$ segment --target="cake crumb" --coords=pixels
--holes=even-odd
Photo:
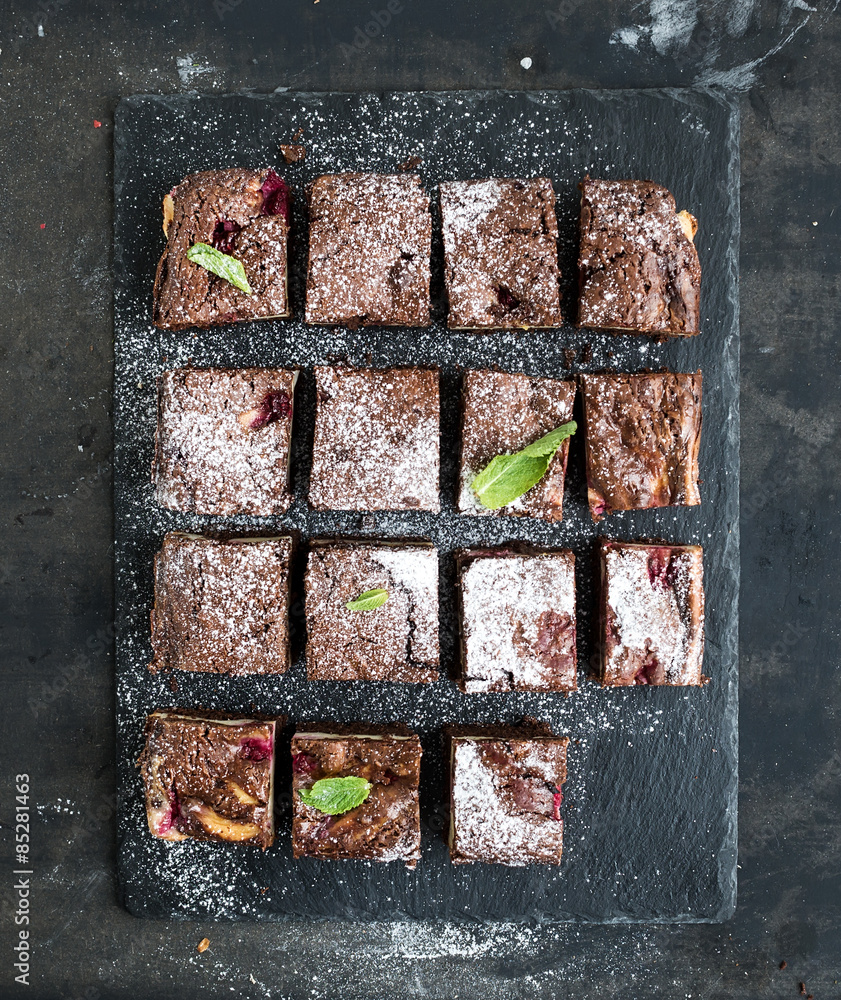
[[[779,964],[779,970],[783,970],[787,968],[787,963],[784,959]]]
[[[210,941],[206,936],[198,943],[197,948],[198,953],[202,953],[208,949],[210,945]]]
[[[279,148],[287,164],[299,162],[305,160],[306,150],[304,146],[297,144],[281,144]]]
[[[402,163],[398,165],[398,170],[402,171],[406,171],[414,169],[420,165],[423,162],[421,157],[415,154],[413,154],[405,159]]]

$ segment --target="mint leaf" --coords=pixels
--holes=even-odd
[[[303,803],[328,815],[338,815],[349,811],[361,805],[369,796],[372,784],[362,777],[348,776],[342,777],[319,779],[308,789],[299,789],[298,793]]]
[[[577,431],[577,422],[571,421],[553,430],[515,454],[496,456],[473,481],[472,487],[481,504],[489,509],[498,509],[512,502],[527,492],[543,478],[561,443]]]
[[[346,603],[346,609],[353,611],[367,611],[374,610],[382,606],[388,600],[389,594],[387,590],[381,589],[374,589],[362,593],[357,598]]]
[[[237,258],[219,251],[207,244],[199,242],[191,246],[187,252],[187,258],[227,281],[239,289],[250,295],[252,291],[242,264]]]

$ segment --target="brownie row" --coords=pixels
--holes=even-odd
[[[439,676],[439,553],[429,542],[311,541],[304,580],[307,679],[311,681],[380,681],[428,684]],[[150,669],[213,673],[225,675],[281,674],[288,670],[291,539],[283,537],[221,540],[171,531],[155,559],[155,597],[151,615],[153,658]],[[467,549],[456,552],[460,651],[459,688],[466,693],[522,691],[573,692],[577,687],[575,556],[570,551],[511,545],[507,547]],[[701,546],[599,541],[600,598],[598,656],[592,671],[604,686],[703,684],[704,600]],[[377,607],[358,606],[360,595],[378,594]]]
[[[164,372],[159,381],[156,443],[152,474],[158,501],[168,509],[214,515],[278,515],[290,506],[289,465],[297,371],[284,369],[183,368]],[[438,369],[413,367],[380,369],[315,367],[316,407],[309,504],[321,510],[439,510],[440,406]],[[613,511],[700,504],[698,458],[702,419],[702,373],[581,374],[588,497],[594,521]],[[569,440],[563,442],[540,481],[519,498],[496,511],[482,505],[470,485],[495,456],[514,453],[572,419],[576,382],[484,370],[464,373],[458,510],[467,514],[524,516],[561,521]]]
[[[319,723],[296,731],[291,742],[293,856],[333,860],[401,861],[413,869],[421,856],[419,783],[422,748],[419,737],[402,724],[380,726]],[[144,782],[148,825],[153,836],[169,841],[196,840],[270,847],[275,839],[275,784],[276,738],[285,718],[238,718],[212,713],[173,709],[156,711],[147,718],[145,748],[138,762]],[[525,718],[520,726],[451,727],[445,730],[449,768],[449,846],[452,863],[488,862],[519,866],[534,862],[560,865],[563,844],[562,787],[565,780],[568,738],[555,736],[545,724]]]
[[[177,329],[289,315],[287,263],[291,192],[274,169],[236,169],[191,174],[168,193],[163,202],[166,245],[156,272],[153,321],[161,328]],[[305,321],[314,324],[428,326],[430,322],[430,270],[432,227],[429,197],[415,174],[346,173],[319,177],[308,186],[309,244]],[[672,193],[651,181],[586,179],[581,184],[578,324],[596,329],[678,336],[698,334],[701,269],[693,241],[698,224],[688,212],[677,212]],[[487,178],[439,184],[445,283],[449,305],[448,327],[467,330],[551,328],[561,325],[555,194],[549,178]],[[187,254],[197,244],[208,246],[241,262],[250,292],[194,262]]]

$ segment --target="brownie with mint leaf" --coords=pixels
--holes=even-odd
[[[152,475],[158,502],[169,509],[200,514],[270,516],[285,512],[293,500],[289,487],[289,466],[294,392],[298,374],[296,370],[263,368],[184,368],[166,371],[159,377],[157,426]]]
[[[378,725],[318,723],[299,728],[292,739],[293,804],[292,837],[294,857],[328,860],[371,860],[379,862],[403,861],[409,869],[415,867],[420,857],[419,777],[422,749],[419,737],[402,724]]]
[[[176,330],[258,319],[285,317],[289,314],[287,286],[287,249],[290,213],[290,193],[283,179],[272,168],[256,169],[235,168],[206,171],[188,176],[163,198],[163,228],[167,241],[157,268],[154,285],[153,321],[160,328]]]
[[[146,814],[150,833],[157,838],[169,841],[198,840],[258,846],[265,850],[274,842],[274,772],[276,732],[284,726],[285,718],[249,718],[183,709],[157,710],[146,718],[145,747],[138,762],[145,791]]]

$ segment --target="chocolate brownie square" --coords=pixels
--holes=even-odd
[[[698,458],[702,420],[702,374],[698,373],[660,373],[584,375],[580,377],[584,406],[586,468],[590,510],[594,521],[613,511],[642,509],[672,505],[700,505]]]
[[[554,429],[571,420],[576,383],[486,370],[467,371],[463,377],[459,511],[469,514],[527,516],[556,522],[562,519],[564,482],[569,450],[569,438],[562,443],[543,478],[525,494],[502,508],[490,510],[480,502],[471,487],[476,477],[496,456],[519,451]]]
[[[501,549],[462,550],[457,554],[462,660],[459,686],[464,693],[519,691],[572,691],[576,689],[576,640],[574,554],[564,550],[534,550],[523,552]]]
[[[314,324],[429,326],[431,222],[428,198],[417,175],[399,174],[347,173],[317,177],[308,190],[310,224],[309,241],[309,263],[306,294],[306,322]]]
[[[697,228],[696,219],[686,211],[677,213],[674,197],[666,188],[649,181],[617,181],[591,180],[588,176],[581,184],[582,195],[579,267],[579,325],[598,329],[678,336],[698,334],[701,272],[697,251],[693,241]]]
[[[363,510],[439,510],[439,427],[440,423],[439,374],[437,369],[395,368],[381,370],[316,367],[317,402],[309,501],[315,509]]]
[[[222,515],[245,514],[269,516],[285,512],[293,499],[289,491],[289,464],[294,392],[298,371],[262,368],[228,369],[217,368],[199,369],[185,368],[168,371],[159,378],[156,444],[152,475],[158,501],[167,508],[187,512]]]
[[[307,675],[309,680],[361,680],[417,683],[437,680],[439,661],[438,606],[438,554],[431,544],[329,542],[313,542],[305,577],[305,597],[307,632]],[[374,589],[387,592],[387,600],[372,610],[353,610],[346,606]]]
[[[566,761],[568,739],[553,735],[547,725],[486,727],[452,727],[447,735],[450,769],[450,819],[449,844],[451,861],[456,864],[479,862],[522,866],[532,863],[560,865],[563,845],[562,786],[567,776]]]
[[[156,269],[153,320],[157,327],[174,330],[247,320],[288,316],[287,275],[287,243],[289,228],[289,192],[283,180],[271,168],[257,170],[236,168],[201,172],[187,177],[163,199],[163,228],[168,241]],[[209,245],[221,253],[232,257],[242,263],[251,294],[187,258],[188,251],[197,243]]]
[[[327,860],[372,860],[380,862],[405,861],[407,868],[414,868],[420,856],[419,776],[422,751],[419,737],[403,725],[373,726],[323,723],[295,733],[292,741],[293,801],[292,841],[294,858],[312,857]],[[345,778],[367,783],[354,800],[329,802],[319,797],[331,786],[334,793]],[[317,784],[327,780],[328,786]]]
[[[704,639],[704,603],[702,546],[619,542],[605,539],[600,542],[601,610],[601,653],[600,678],[603,686],[650,685],[699,685],[707,681],[701,674]]]
[[[290,537],[238,538],[225,541],[179,532],[168,532],[154,561],[154,604],[151,614],[151,634],[154,656],[151,671],[174,669],[230,675],[279,674],[287,670],[289,663],[288,611],[289,603],[289,567],[292,545]]]
[[[558,233],[552,182],[547,178],[520,179],[491,178],[475,180],[444,182],[439,186],[445,261],[445,280],[449,304],[448,327],[460,329],[484,329],[556,327],[562,323],[557,252]]]
[[[145,729],[145,748],[138,762],[145,789],[147,819],[150,832],[160,839],[178,841],[187,839],[256,845],[266,850],[274,841],[274,752],[276,731],[284,725],[284,718],[260,719],[237,718],[215,713],[174,709],[156,711],[148,716]]]

